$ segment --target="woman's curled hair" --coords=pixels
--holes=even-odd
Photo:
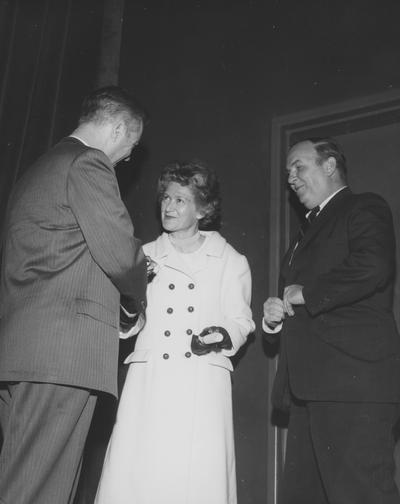
[[[200,161],[194,160],[186,162],[173,162],[165,166],[161,173],[158,182],[158,200],[161,200],[168,186],[171,182],[175,182],[183,186],[187,186],[192,190],[197,207],[203,211],[204,215],[199,221],[199,229],[218,228],[220,224],[221,212],[221,200],[219,188],[219,183],[215,172]]]

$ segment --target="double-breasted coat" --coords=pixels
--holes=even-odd
[[[137,340],[134,351],[126,360],[130,365],[104,466],[96,502],[100,504],[112,503],[159,504],[236,504],[236,483],[231,394],[231,377],[232,365],[229,357],[235,354],[254,327],[250,308],[251,286],[250,270],[246,258],[234,250],[218,232],[202,232],[207,237],[200,250],[190,259],[191,254],[180,254],[173,247],[166,233],[144,247],[145,251],[158,265],[158,272],[148,287],[147,323]],[[234,347],[230,351],[212,352],[203,356],[193,355],[190,346],[192,335],[211,325],[223,326],[229,333]]]

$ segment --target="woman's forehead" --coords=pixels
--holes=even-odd
[[[165,190],[165,192],[169,194],[170,195],[179,196],[183,196],[187,198],[192,198],[194,197],[194,193],[192,189],[189,185],[181,185],[180,183],[176,182],[172,181],[174,182],[169,182]]]

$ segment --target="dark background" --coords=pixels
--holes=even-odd
[[[268,360],[260,334],[262,305],[268,294],[270,138],[271,120],[276,116],[400,88],[400,2],[396,0],[268,0],[163,0],[125,0],[120,57],[119,83],[138,97],[148,110],[151,118],[139,148],[134,151],[132,161],[117,168],[122,193],[135,224],[136,234],[146,241],[154,239],[159,230],[155,212],[156,179],[162,166],[173,159],[201,158],[215,168],[220,178],[223,200],[223,225],[221,231],[232,245],[247,256],[253,273],[253,308],[257,331],[237,361],[233,386],[239,504],[261,504],[267,502],[267,461],[273,447],[267,447],[267,426],[270,414],[266,393]],[[0,209],[3,213],[8,193],[16,178],[38,154],[73,128],[81,97],[97,84],[104,2],[96,0],[0,0]],[[84,479],[87,489],[94,486],[96,464],[92,459],[91,470],[85,470]],[[94,457],[100,457],[103,442],[100,434],[91,437]],[[98,424],[108,425],[113,409],[110,402],[98,419]],[[90,503],[90,490],[81,490],[81,502]]]

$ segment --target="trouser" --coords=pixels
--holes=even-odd
[[[284,471],[279,501],[280,504],[400,504],[400,498],[394,480],[394,444],[393,427],[399,415],[399,406],[395,404],[360,403],[302,402],[295,400],[291,406]]]
[[[0,457],[0,504],[72,504],[76,489],[81,466],[84,446],[97,398],[90,390],[54,384],[25,382],[1,383],[0,388],[0,424],[3,441]]]

